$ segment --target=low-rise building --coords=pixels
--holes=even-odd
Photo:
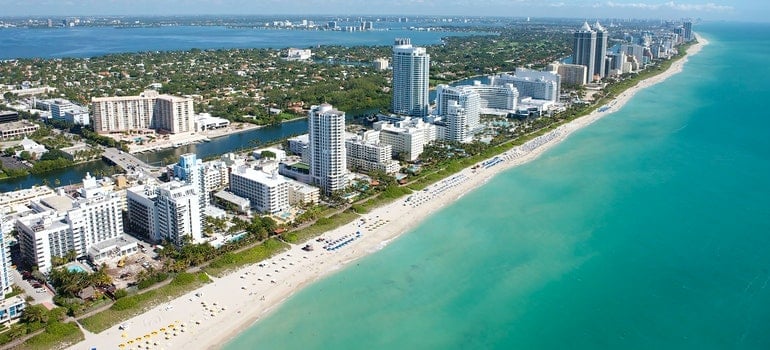
[[[238,196],[228,191],[222,190],[214,193],[214,200],[217,205],[226,209],[232,209],[241,213],[248,214],[251,208],[249,199]]]
[[[320,189],[316,187],[303,183],[294,180],[290,180],[289,183],[288,195],[289,205],[314,204],[319,203],[320,199]]]
[[[31,134],[38,130],[41,127],[37,124],[26,120],[21,120],[19,121],[14,121],[0,124],[0,140],[6,140],[18,138]]]
[[[15,320],[21,317],[26,305],[24,298],[20,295],[17,295],[6,299],[0,298],[0,325],[6,325]]]

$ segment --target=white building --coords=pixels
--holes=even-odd
[[[312,55],[312,51],[309,49],[305,49],[289,48],[287,54],[286,60],[306,60],[310,59]]]
[[[199,197],[199,204],[201,212],[203,213],[207,204],[210,202],[210,191],[207,191],[207,187],[214,187],[211,185],[207,186],[206,182],[207,178],[206,173],[206,168],[204,165],[202,160],[197,158],[197,155],[193,153],[188,153],[180,156],[179,162],[173,166],[173,177],[194,186]],[[208,179],[214,181],[217,174],[215,171]]]
[[[45,273],[52,267],[52,257],[64,257],[68,252],[73,251],[79,256],[85,256],[91,246],[123,235],[122,198],[116,193],[107,191],[97,183],[96,179],[87,174],[83,182],[83,187],[75,198],[61,194],[50,196],[30,203],[36,213],[18,218],[16,227],[20,235],[22,257]]]
[[[188,241],[195,243],[202,242],[202,229],[203,213],[200,206],[198,189],[195,185],[177,181],[173,181],[168,183],[140,185],[127,189],[128,224],[126,230],[156,242],[167,241],[178,246],[182,245]]]
[[[141,131],[153,129],[174,134],[195,132],[195,121],[193,103],[193,99],[168,95],[160,95],[157,91],[148,90],[137,96],[92,98],[92,102],[94,130],[99,133],[110,133],[126,131]]]
[[[466,89],[469,89],[478,93],[480,101],[480,114],[491,114],[504,115],[516,110],[519,97],[519,91],[511,84],[505,84],[496,86],[483,84],[479,81],[474,81],[473,85],[465,86]]]
[[[289,180],[281,175],[275,170],[270,173],[250,168],[246,166],[238,166],[230,175],[230,191],[234,194],[241,197],[249,199],[252,208],[262,213],[275,215],[289,209]]]
[[[373,125],[374,129],[380,132],[380,143],[392,146],[392,157],[402,160],[409,161],[413,161],[417,159],[423,151],[425,145],[437,139],[437,126],[432,124],[426,123],[419,119],[408,119],[392,124],[385,122],[378,122]]]
[[[0,211],[0,302],[2,302],[4,295],[10,292],[13,282],[10,275],[9,270],[12,264],[11,260],[10,249],[5,237],[6,232],[4,228],[5,214]],[[0,313],[0,324],[2,324],[2,316]]]
[[[417,117],[426,117],[429,111],[429,76],[430,56],[423,47],[413,47],[409,38],[396,39],[393,49],[392,66],[393,73],[392,86],[392,112],[404,115],[409,115]]]
[[[15,154],[18,158],[24,150],[31,155],[34,155],[34,157],[39,159],[42,155],[48,152],[45,146],[39,144],[33,140],[29,139],[25,136],[23,140],[20,142],[18,146],[21,146],[21,150],[16,151]]]
[[[194,130],[201,131],[224,128],[228,127],[230,125],[230,121],[226,119],[212,116],[208,113],[201,113],[195,115],[195,122],[196,128]]]
[[[373,67],[377,70],[384,71],[382,70],[387,70],[389,67],[389,61],[386,59],[382,58],[378,58],[373,61]]]
[[[159,188],[156,201],[156,218],[157,220],[155,241],[168,241],[178,246],[182,245],[188,241],[191,243],[198,243],[202,241],[202,229],[203,213],[200,208],[198,189],[192,185],[172,182],[170,186],[164,186]]]
[[[300,156],[303,162],[309,163],[309,155],[310,155],[308,151],[309,147],[309,134],[305,134],[294,137],[288,139],[288,148],[290,152],[296,155]]]
[[[329,104],[323,104],[319,106],[312,106],[309,112],[308,124],[309,136],[309,145],[308,149],[309,155],[310,174],[314,184],[319,186],[327,196],[333,192],[345,189],[348,185],[345,149],[345,113],[335,109]]]
[[[461,86],[453,87],[441,84],[437,88],[437,98],[436,109],[447,129],[444,139],[459,142],[471,142],[473,135],[480,131],[480,117],[481,105],[480,96],[476,90],[471,86]]]
[[[376,135],[376,142],[367,141],[365,137],[358,137],[346,140],[346,144],[347,165],[351,170],[362,172],[381,171],[387,174],[395,174],[400,169],[399,162],[392,160],[392,145],[379,142],[379,131],[370,131],[364,134],[371,135]]]
[[[547,100],[558,102],[560,93],[560,84],[561,80],[558,74],[545,71],[537,71],[521,68],[517,68],[514,76],[506,73],[498,75],[490,76],[490,84],[497,86],[508,84],[512,84],[519,91],[519,99],[530,97],[534,99]]]

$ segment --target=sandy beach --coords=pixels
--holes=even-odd
[[[243,268],[221,278],[213,278],[214,282],[150,310],[125,322],[125,330],[117,325],[99,334],[86,333],[86,339],[70,349],[184,349],[219,348],[230,339],[267,315],[291,295],[305,286],[339,270],[351,262],[381,249],[394,239],[407,232],[433,213],[502,172],[535,159],[544,152],[565,139],[572,133],[621,108],[640,90],[656,84],[681,71],[689,56],[698,53],[707,41],[698,35],[698,43],[689,48],[687,57],[674,63],[666,72],[640,82],[617,97],[604,108],[559,127],[503,154],[475,170],[468,168],[421,191],[382,207],[376,208],[356,221],[322,235],[326,242],[312,241],[313,251],[303,251],[300,246],[292,246],[290,250],[261,263]],[[330,241],[337,241],[330,250],[323,248]]]

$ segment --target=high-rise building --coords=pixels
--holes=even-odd
[[[10,249],[5,239],[5,233],[3,229],[5,212],[0,212],[0,301],[2,300],[5,294],[11,291],[12,281],[9,272],[12,264],[11,261]]]
[[[83,182],[83,186],[77,198],[59,194],[33,201],[30,206],[38,213],[20,217],[15,226],[20,234],[20,245],[23,258],[33,265],[37,265],[40,271],[47,272],[52,266],[52,257],[63,257],[73,250],[77,256],[86,256],[90,247],[123,235],[122,198],[116,193],[108,191],[101,187],[94,178],[87,174]]]
[[[586,66],[591,77],[589,77],[589,81],[593,81],[592,77],[594,70],[596,59],[597,33],[591,29],[587,22],[584,23],[580,30],[579,30],[574,33],[573,52],[573,64],[576,64]]]
[[[192,153],[188,153],[180,156],[178,164],[174,165],[173,168],[174,177],[179,179],[194,186],[198,189],[200,211],[203,212],[206,206],[209,202],[209,193],[206,189],[205,178],[206,180],[204,164],[201,159],[198,159],[196,154]]]
[[[347,187],[347,172],[345,148],[345,113],[335,109],[329,104],[323,104],[319,106],[312,106],[309,112],[308,124],[309,136],[309,144],[308,149],[309,153],[310,173],[313,183],[318,186],[328,195],[336,191],[342,190]]]
[[[693,38],[692,26],[692,22],[690,21],[686,21],[683,23],[684,33],[684,40],[687,41],[691,41]]]
[[[152,90],[144,92],[138,96],[110,97],[92,98],[93,122],[94,130],[99,133],[107,133],[136,130],[159,129],[173,134],[191,132],[195,131],[195,123],[193,103],[193,99],[166,95],[161,95]]]
[[[140,185],[127,189],[128,220],[127,231],[157,242],[167,241],[179,247],[188,242],[197,243],[202,241],[202,217],[203,213],[200,208],[198,190],[195,185],[176,181],[160,184],[152,184]]]
[[[398,114],[415,116],[416,117],[424,117],[428,115],[429,99],[429,76],[430,56],[423,47],[413,47],[408,37],[401,39],[396,39],[393,49],[392,66],[393,74],[392,85],[392,111]]]
[[[607,53],[608,45],[608,32],[597,20],[594,25],[594,29],[596,33],[596,42],[595,55],[594,66],[592,70],[592,75],[597,75],[601,78],[604,78],[607,74],[605,62]]]
[[[444,138],[451,141],[464,142],[470,142],[473,136],[478,130],[480,126],[480,96],[472,87],[466,86],[461,86],[453,87],[441,84],[437,88],[437,108],[438,114],[447,126],[447,132]]]

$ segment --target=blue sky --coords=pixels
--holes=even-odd
[[[80,15],[132,15],[155,14],[169,15],[204,14],[284,14],[288,15],[295,14],[374,14],[378,15],[393,14],[416,15],[474,15],[593,18],[653,18],[674,19],[689,17],[713,20],[767,21],[770,13],[770,1],[764,0],[607,0],[80,0],[0,0],[0,16],[55,15],[75,16]]]

